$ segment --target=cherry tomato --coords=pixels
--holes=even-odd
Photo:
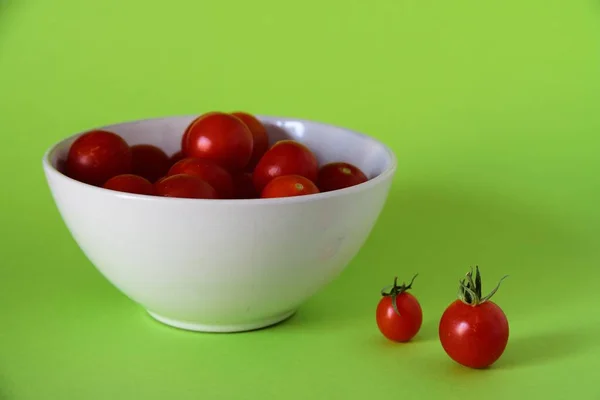
[[[285,175],[274,178],[266,185],[261,194],[261,198],[266,198],[287,197],[307,195],[319,193],[317,186],[310,180],[300,175]]]
[[[155,146],[146,144],[137,145],[131,146],[132,158],[133,162],[132,167],[132,173],[143,177],[152,182],[154,182],[165,175],[168,170],[170,165],[169,158],[163,150]]]
[[[269,145],[267,131],[263,124],[254,116],[243,112],[235,112],[231,114],[243,121],[251,131],[253,138],[253,151],[249,162],[247,166],[250,170],[252,170],[267,150]]]
[[[454,301],[444,312],[441,318],[439,326],[439,336],[442,346],[451,359],[464,366],[478,369],[490,366],[500,358],[507,346],[509,335],[509,326],[507,318],[501,308],[489,300],[495,293],[499,287],[500,283],[486,296],[482,298],[481,289],[481,277],[477,266],[474,278],[471,270],[460,283],[459,300]]]
[[[233,198],[233,181],[230,173],[223,168],[211,161],[195,158],[186,158],[179,161],[170,168],[167,175],[168,176],[180,174],[186,174],[196,176],[210,184],[218,193],[220,198],[225,199]]]
[[[184,174],[179,174],[165,177],[155,183],[155,191],[158,196],[185,198],[208,199],[218,199],[219,197],[217,192],[212,186],[202,179],[195,176]]]
[[[232,177],[233,181],[234,193],[234,198],[241,199],[254,199],[260,197],[255,188],[252,179],[252,174],[245,172],[241,173],[235,174]]]
[[[123,175],[118,175],[108,180],[103,186],[105,189],[136,194],[153,195],[154,193],[154,187],[152,183],[146,179],[140,176],[132,174],[121,174]]]
[[[184,135],[182,146],[183,153],[188,157],[208,159],[231,171],[243,170],[249,162],[253,149],[253,137],[249,128],[238,118],[230,114],[217,112],[213,112],[204,115],[193,121]]]
[[[182,151],[179,151],[175,153],[169,158],[169,165],[171,166],[178,162],[179,161],[185,158]]]
[[[315,156],[310,149],[298,142],[291,140],[283,140],[274,144],[263,156],[259,161],[253,172],[253,180],[256,188],[260,193],[266,185],[274,178],[285,175],[299,175],[305,177],[313,182],[317,182],[318,172],[318,164]]]
[[[343,162],[328,163],[319,169],[318,184],[319,189],[323,192],[337,190],[357,185],[365,182],[368,180],[365,174],[357,167],[351,164]]]
[[[186,128],[182,136],[181,141],[181,156],[180,160],[186,157],[184,153],[185,153],[184,149],[185,149],[190,129],[194,123],[195,122],[199,119],[207,116],[213,114],[220,114],[220,112],[207,112],[198,117],[191,122]]]
[[[408,342],[418,333],[421,327],[423,318],[421,306],[417,299],[411,294],[406,291],[412,288],[413,281],[417,275],[415,275],[409,284],[397,285],[397,277],[388,292],[385,287],[381,293],[382,297],[379,302],[376,311],[376,320],[379,330],[387,339],[397,342]]]
[[[117,175],[130,173],[132,166],[132,158],[131,149],[124,139],[114,133],[101,130],[96,130],[84,134],[76,139],[69,149],[66,165],[67,175],[76,180],[93,185],[100,186],[104,184],[107,180]]]

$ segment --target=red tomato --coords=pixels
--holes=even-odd
[[[103,186],[105,189],[136,194],[153,195],[154,193],[154,188],[151,182],[140,176],[132,174],[125,174],[121,175],[118,175],[108,180]]]
[[[485,368],[497,361],[503,353],[507,345],[509,336],[509,326],[507,318],[501,308],[489,300],[497,290],[500,284],[489,294],[482,298],[481,291],[481,276],[477,267],[474,280],[472,271],[462,280],[459,295],[459,300],[454,301],[445,311],[442,316],[439,327],[439,336],[442,346],[448,355],[456,362],[470,368]]]
[[[397,342],[408,342],[418,333],[421,327],[423,318],[421,306],[417,299],[411,294],[406,291],[412,288],[413,281],[417,275],[415,275],[409,284],[397,285],[397,278],[394,279],[394,283],[387,292],[385,288],[381,293],[382,297],[378,304],[376,311],[376,322],[381,333],[390,340]]]
[[[253,137],[249,128],[238,118],[230,114],[217,112],[212,112],[197,118],[188,128],[183,138],[182,151],[188,157],[208,159],[231,171],[236,171],[244,169],[249,162],[253,149]]]
[[[337,190],[357,185],[365,182],[368,180],[365,174],[357,167],[351,164],[343,162],[328,163],[319,169],[318,184],[319,189],[323,192]]]
[[[239,199],[254,199],[260,197],[255,188],[252,179],[252,174],[245,172],[239,173],[232,176],[233,179],[234,195],[233,197]]]
[[[74,179],[86,183],[98,186],[102,185],[109,179],[117,175],[130,173],[132,166],[132,156],[130,148],[123,138],[111,132],[96,130],[84,134],[76,139],[69,149],[66,165],[67,175]]]
[[[250,170],[254,168],[260,159],[268,149],[268,136],[267,131],[263,124],[256,118],[252,115],[242,112],[235,112],[231,114],[242,120],[251,131],[253,138],[253,151],[249,162],[247,166]]]
[[[298,142],[291,140],[282,140],[273,145],[264,155],[260,160],[254,170],[253,175],[253,180],[256,188],[260,193],[266,185],[274,178],[285,175],[299,175],[305,177],[313,182],[317,182],[318,172],[318,164],[315,156],[310,149]]]
[[[165,175],[168,170],[170,165],[169,158],[163,150],[155,146],[146,144],[137,145],[131,146],[132,158],[133,162],[132,167],[132,173],[141,176],[152,182],[154,182]]]
[[[299,175],[285,175],[274,178],[266,185],[261,194],[261,198],[266,198],[287,197],[307,195],[319,193],[317,186],[311,180]]]
[[[187,198],[206,199],[218,199],[219,197],[217,192],[212,186],[202,179],[195,176],[184,174],[180,174],[164,177],[154,184],[156,195],[167,197]]]
[[[186,158],[179,161],[170,168],[167,175],[168,176],[180,174],[186,174],[196,176],[207,182],[209,184],[218,192],[220,198],[225,199],[233,198],[233,181],[230,173],[218,165],[211,161],[195,158]]]
[[[207,112],[193,120],[186,128],[182,136],[181,141],[181,150],[182,148],[181,155],[181,159],[185,158],[185,152],[184,150],[186,146],[187,138],[189,134],[190,129],[194,123],[195,122],[199,119],[215,113],[219,114],[219,112]]]

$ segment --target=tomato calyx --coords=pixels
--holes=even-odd
[[[381,290],[381,296],[386,297],[391,297],[392,306],[394,311],[397,315],[400,315],[397,305],[397,301],[396,300],[399,295],[403,293],[412,288],[413,283],[418,274],[415,274],[412,278],[409,284],[403,283],[399,286],[397,282],[399,277],[395,277],[393,285],[387,286]]]
[[[499,281],[494,289],[490,293],[485,296],[482,296],[482,287],[481,274],[477,265],[474,272],[472,266],[470,271],[459,282],[458,298],[464,303],[468,305],[475,306],[479,305],[491,299],[493,295],[497,292],[503,280],[509,276],[507,275],[503,276]]]

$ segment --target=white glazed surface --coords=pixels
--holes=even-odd
[[[134,195],[101,189],[72,180],[56,170],[57,162],[65,157],[76,135],[53,146],[44,156],[43,165],[48,183],[59,212],[78,245],[99,271],[123,293],[149,311],[152,316],[162,322],[185,329],[220,332],[248,330],[270,325],[288,317],[306,300],[338,276],[364,244],[384,205],[396,168],[395,156],[387,147],[372,138],[341,128],[304,120],[270,117],[260,117],[267,127],[272,142],[284,138],[292,138],[308,145],[315,153],[320,163],[346,161],[357,165],[372,179],[366,183],[339,191],[294,198],[240,200],[213,200],[179,199]],[[149,143],[159,146],[170,154],[178,150],[182,133],[194,116],[184,116],[145,120],[101,127],[121,135],[129,144]]]

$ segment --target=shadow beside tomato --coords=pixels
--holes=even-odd
[[[565,359],[569,358],[588,351],[600,345],[597,339],[600,335],[600,326],[578,326],[560,330],[550,330],[526,336],[517,336],[510,339],[504,354],[491,368],[494,369],[509,369],[526,367],[537,365],[560,362]]]

